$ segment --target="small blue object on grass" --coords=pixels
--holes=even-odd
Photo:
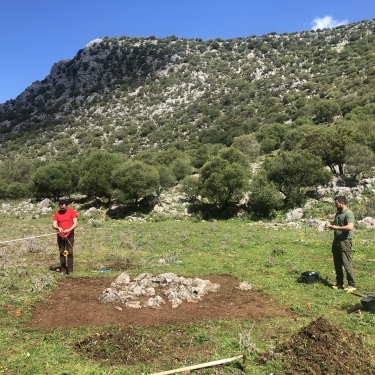
[[[110,270],[105,270],[101,269],[97,271],[100,273],[103,273],[110,272]]]

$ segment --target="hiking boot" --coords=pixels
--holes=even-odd
[[[344,288],[344,290],[350,292],[354,292],[356,289],[356,287],[352,286],[348,286]]]
[[[344,289],[343,285],[332,285],[332,289],[336,290],[340,290],[338,289],[343,290]]]

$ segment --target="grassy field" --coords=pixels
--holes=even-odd
[[[74,274],[68,277],[96,277],[99,269],[107,268],[109,263],[132,264],[128,272],[133,276],[146,272],[151,273],[173,272],[179,275],[205,275],[230,274],[242,281],[249,281],[255,289],[268,293],[270,299],[294,311],[297,317],[293,319],[278,318],[261,321],[219,321],[202,323],[189,328],[194,330],[196,336],[213,343],[214,358],[202,358],[202,362],[232,357],[242,353],[244,349],[238,337],[247,335],[252,344],[246,348],[248,356],[246,374],[268,374],[278,369],[277,362],[260,365],[255,362],[256,352],[269,350],[272,346],[272,339],[268,333],[272,331],[281,340],[319,317],[323,317],[330,322],[362,337],[365,345],[371,350],[375,351],[375,315],[366,312],[349,314],[347,310],[359,302],[359,297],[331,289],[328,284],[335,282],[330,250],[332,231],[321,232],[303,225],[299,228],[290,227],[276,222],[251,222],[238,219],[226,221],[196,222],[192,220],[130,223],[123,220],[107,220],[91,222],[82,219],[76,233]],[[75,344],[83,338],[112,327],[81,327],[70,329],[67,336],[64,327],[50,330],[39,330],[26,328],[35,304],[43,302],[52,291],[57,280],[63,277],[50,271],[50,266],[58,266],[58,256],[55,235],[33,239],[0,244],[0,374],[149,374],[154,371],[150,366],[140,363],[133,366],[111,366],[82,358],[75,351]],[[354,264],[359,294],[375,294],[375,268],[374,235],[372,230],[356,229],[354,243]],[[2,218],[0,223],[1,241],[52,233],[51,218],[25,220],[10,218]],[[301,283],[301,272],[310,271],[319,271],[322,282],[311,284]],[[227,364],[224,374],[238,374],[243,373],[233,364]],[[113,278],[122,272],[111,272],[102,276]],[[212,370],[201,370],[198,374],[213,374]],[[159,258],[165,259],[167,264],[160,264]],[[306,307],[307,302],[311,303],[311,309]],[[20,317],[15,315],[16,310],[20,312]]]

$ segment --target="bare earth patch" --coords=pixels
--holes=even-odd
[[[154,371],[166,370],[209,361],[213,358],[215,344],[212,339],[195,330],[194,324],[220,319],[235,320],[264,319],[293,316],[292,312],[273,301],[265,294],[255,290],[238,290],[239,280],[231,276],[205,276],[201,278],[221,285],[217,292],[207,294],[202,301],[195,303],[184,302],[176,308],[172,308],[171,304],[164,304],[161,310],[147,307],[139,309],[126,308],[123,304],[103,304],[97,298],[110,286],[114,278],[61,278],[52,294],[44,304],[39,305],[34,309],[33,317],[28,326],[32,328],[44,328],[84,326],[104,326],[93,335],[85,338],[75,344],[74,351],[84,359],[88,359],[112,366],[124,365],[134,367],[135,372],[142,372],[140,363],[147,365]],[[284,375],[289,374],[344,375],[375,374],[374,356],[366,350],[360,338],[332,325],[323,318],[318,318],[285,341],[277,345],[273,352],[259,353],[259,362],[264,363],[278,359],[284,364]],[[243,372],[242,364],[238,361],[231,365]],[[225,370],[221,365],[221,369],[216,367],[212,374]],[[66,316],[73,317],[72,319],[61,319]],[[119,305],[123,310],[118,310]]]
[[[221,286],[219,291],[204,296],[203,301],[196,303],[183,302],[178,308],[172,308],[170,304],[163,305],[162,309],[143,308],[139,309],[131,309],[119,304],[103,304],[98,299],[105,289],[109,287],[114,278],[62,278],[57,284],[56,288],[45,304],[37,306],[33,313],[33,317],[28,326],[32,328],[40,327],[49,328],[64,326],[64,327],[85,326],[97,326],[113,324],[151,325],[190,323],[219,319],[241,320],[254,319],[262,319],[292,316],[292,312],[273,301],[265,294],[255,290],[245,291],[238,289],[239,280],[231,276],[199,276],[200,278],[209,280],[213,283],[217,283]],[[69,316],[75,318],[61,321],[61,316]],[[114,306],[118,306],[123,309],[118,311]]]

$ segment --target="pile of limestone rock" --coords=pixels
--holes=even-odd
[[[220,285],[213,283],[208,280],[203,280],[199,278],[190,278],[180,277],[173,273],[166,273],[155,275],[145,273],[138,276],[132,282],[129,275],[124,271],[112,282],[111,287],[104,290],[99,299],[102,303],[119,303],[123,304],[128,308],[140,308],[145,307],[160,308],[169,301],[174,309],[178,307],[183,301],[196,303],[200,301],[203,296],[211,292],[215,292],[220,289]]]

